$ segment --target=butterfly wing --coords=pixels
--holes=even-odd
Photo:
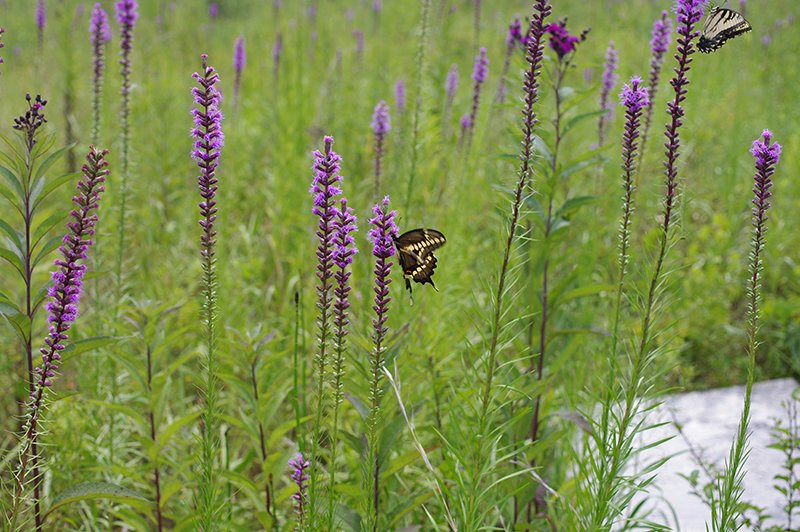
[[[431,277],[438,262],[433,251],[446,243],[446,239],[441,232],[431,229],[421,229],[410,230],[394,240],[398,252],[399,262],[402,269],[407,289],[411,292],[411,280],[421,284],[429,283],[436,289]]]
[[[703,26],[702,34],[698,43],[698,49],[704,53],[710,53],[720,48],[727,40],[742,34],[750,32],[752,28],[745,18],[739,13],[729,9],[714,7],[710,11],[708,16]]]

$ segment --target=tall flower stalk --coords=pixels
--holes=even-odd
[[[324,136],[324,152],[314,151],[315,162],[313,166],[314,176],[309,192],[315,201],[311,212],[320,219],[316,233],[319,242],[316,254],[318,259],[317,274],[319,281],[317,288],[317,306],[318,312],[317,346],[314,363],[316,367],[316,401],[309,459],[314,466],[310,473],[311,479],[310,502],[311,509],[310,520],[311,530],[316,529],[318,498],[317,479],[318,475],[317,466],[319,459],[319,444],[323,435],[322,424],[325,401],[326,375],[329,355],[328,348],[331,342],[331,312],[334,269],[336,262],[337,215],[338,211],[336,204],[342,193],[341,184],[340,165],[343,158],[331,149],[335,139],[330,136]]]
[[[748,340],[747,350],[748,356],[748,375],[743,410],[736,437],[733,443],[725,472],[718,480],[717,490],[712,490],[712,530],[722,532],[736,530],[741,519],[742,506],[741,499],[743,491],[742,484],[746,472],[744,468],[747,459],[748,451],[750,412],[752,389],[755,378],[755,359],[758,343],[757,339],[761,281],[761,274],[763,270],[762,253],[765,247],[768,217],[766,212],[770,207],[772,176],[779,161],[782,148],[777,142],[771,143],[774,135],[770,130],[764,129],[760,138],[753,142],[749,152],[755,157],[754,195],[752,213],[752,236],[747,285],[748,306],[747,310],[748,320],[747,326]],[[720,500],[714,500],[718,491]]]
[[[375,294],[373,309],[377,315],[373,318],[372,347],[370,354],[370,373],[371,379],[369,391],[370,409],[367,425],[367,445],[365,465],[365,520],[362,530],[376,532],[378,528],[380,467],[378,451],[380,438],[379,427],[383,390],[382,386],[386,347],[388,311],[390,299],[388,286],[393,281],[389,276],[394,262],[387,260],[395,254],[394,240],[398,235],[398,229],[395,221],[396,211],[389,209],[390,199],[386,195],[381,203],[376,204],[373,209],[374,216],[369,222],[372,227],[367,235],[373,244],[372,253],[376,260],[374,269],[375,283],[373,290]]]
[[[38,0],[35,12],[35,21],[37,26],[38,46],[38,60],[41,62],[43,58],[44,36],[44,31],[46,26],[47,14],[47,9],[46,0]]]
[[[122,266],[124,254],[125,223],[127,204],[127,193],[130,163],[130,129],[129,125],[130,103],[130,97],[132,89],[131,74],[131,54],[133,50],[133,34],[135,23],[138,18],[138,5],[136,0],[119,0],[115,3],[116,19],[120,26],[120,74],[122,78],[120,93],[121,97],[120,104],[121,143],[120,148],[120,158],[121,162],[120,173],[121,178],[119,192],[118,251],[116,270],[117,285],[116,290],[116,301],[120,301],[123,283],[122,278]]]
[[[635,176],[637,167],[636,159],[641,120],[643,109],[649,106],[650,102],[648,91],[640,77],[636,76],[631,78],[630,85],[624,84],[619,96],[621,104],[625,107],[625,122],[622,143],[622,186],[624,192],[622,209],[623,213],[619,228],[619,255],[618,260],[619,274],[614,309],[614,320],[611,356],[616,357],[618,339],[619,334],[620,311],[624,279],[629,259],[629,244],[631,220],[634,210],[634,195],[636,188]]]
[[[373,130],[374,146],[375,151],[374,162],[375,189],[374,193],[376,200],[379,197],[381,184],[380,182],[385,152],[385,144],[386,136],[391,129],[391,125],[390,110],[385,101],[381,101],[375,107],[370,126]]]
[[[358,253],[353,234],[357,229],[357,220],[352,208],[348,207],[346,199],[342,198],[334,220],[335,233],[333,259],[337,269],[334,275],[335,281],[334,292],[335,300],[333,304],[333,356],[331,372],[332,404],[333,409],[331,437],[330,442],[331,455],[329,465],[329,481],[327,519],[327,530],[335,530],[335,510],[337,499],[335,487],[336,462],[338,450],[340,408],[343,400],[343,381],[346,369],[347,338],[349,321],[348,315],[350,286],[349,281],[351,273],[347,268],[352,264],[354,255]]]
[[[234,46],[233,59],[233,66],[235,74],[234,85],[234,101],[233,106],[235,110],[238,106],[238,102],[241,84],[241,76],[247,60],[245,44],[245,39],[243,34],[236,39]]]
[[[672,21],[666,9],[662,14],[661,18],[654,21],[651,33],[652,37],[650,41],[652,56],[650,62],[650,71],[648,79],[648,91],[650,99],[646,109],[639,158],[639,167],[641,163],[644,154],[651,123],[653,109],[657,92],[662,68],[665,56],[669,49],[672,35]]]
[[[406,110],[406,103],[407,99],[406,86],[404,79],[398,79],[395,84],[394,90],[395,94],[395,107],[398,114],[401,115],[405,114]]]
[[[616,72],[618,67],[619,57],[613,40],[611,40],[605,54],[605,61],[603,64],[602,87],[600,101],[600,109],[608,112],[600,115],[598,122],[598,129],[599,145],[603,147],[607,126],[607,121],[611,118],[613,111],[613,102],[609,97],[619,77]]]
[[[280,61],[283,49],[282,33],[278,32],[275,42],[271,51],[271,55],[273,59],[273,72],[274,94],[277,97],[279,86],[279,81]]]
[[[48,393],[61,363],[61,353],[65,348],[64,341],[68,339],[67,332],[78,317],[86,265],[77,263],[87,259],[86,253],[93,242],[91,238],[95,233],[97,215],[92,212],[97,209],[100,193],[104,191],[103,182],[108,174],[106,158],[107,150],[102,151],[92,146],[86,158],[87,163],[82,166],[83,177],[77,184],[78,195],[71,200],[78,207],[69,213],[73,220],[67,223],[68,232],[62,240],[63,245],[59,249],[63,258],[55,260],[56,271],[52,272],[52,284],[46,293],[52,300],[47,302],[44,307],[48,314],[49,333],[45,340],[46,347],[41,348],[42,364],[34,369],[31,391],[28,402],[28,415],[23,430],[23,439],[20,451],[20,467],[16,477],[16,490],[14,520],[18,515],[22,489],[25,484],[30,464],[34,486],[36,530],[41,530],[42,518],[40,514],[38,489],[40,481],[37,464],[39,457],[37,451],[37,438],[40,432],[40,416],[45,409]]]
[[[473,101],[469,119],[470,120],[464,147],[464,160],[468,161],[471,150],[471,146],[473,141],[477,115],[480,99],[481,89],[483,84],[486,80],[488,73],[488,67],[489,61],[486,56],[486,47],[481,47],[478,54],[475,58],[474,68],[471,77],[473,81]]]
[[[6,30],[2,27],[0,27],[0,40],[2,40],[2,36],[5,31]],[[0,48],[2,48],[6,45],[4,43],[0,42]],[[2,57],[0,57],[0,64],[3,64],[4,62]]]
[[[630,359],[631,367],[623,372],[625,380],[620,391],[615,396],[616,405],[604,405],[604,411],[599,429],[598,452],[606,454],[598,457],[594,462],[602,466],[598,472],[591,507],[583,512],[587,530],[607,529],[619,518],[618,508],[633,496],[632,491],[624,488],[633,484],[631,479],[625,477],[624,468],[631,455],[633,438],[640,427],[635,420],[640,408],[640,400],[644,370],[652,359],[653,317],[659,292],[664,283],[663,272],[672,237],[677,199],[677,163],[680,145],[679,130],[683,123],[684,110],[681,105],[686,98],[691,56],[695,51],[692,40],[699,35],[694,26],[702,17],[705,0],[676,0],[675,7],[678,23],[678,48],[675,56],[678,64],[671,82],[675,97],[667,104],[670,120],[666,126],[665,177],[666,190],[662,205],[662,220],[659,235],[658,257],[654,264],[647,293],[642,304],[642,314],[639,337],[634,343]],[[615,365],[616,360],[611,352],[611,363]]]
[[[215,464],[220,443],[217,430],[219,418],[218,396],[217,321],[219,316],[217,300],[216,237],[215,223],[218,210],[215,199],[218,181],[216,171],[224,144],[224,135],[221,128],[223,116],[219,108],[222,98],[216,86],[220,79],[214,68],[208,65],[208,55],[201,55],[203,70],[202,76],[196,72],[192,74],[199,86],[191,89],[196,107],[191,111],[194,127],[191,131],[193,142],[192,157],[199,167],[198,186],[202,200],[199,205],[201,217],[199,224],[202,229],[200,237],[201,248],[200,252],[203,274],[201,286],[202,295],[201,316],[203,327],[205,358],[203,365],[206,372],[203,393],[202,419],[203,423],[200,438],[200,455],[201,469],[198,473],[198,524],[206,532],[216,531],[216,499],[218,479]]]
[[[495,102],[499,103],[503,103],[507,90],[506,86],[508,71],[510,67],[511,60],[513,53],[517,46],[522,44],[523,38],[521,27],[521,22],[520,15],[517,13],[511,22],[506,37],[506,51],[500,79],[495,97]]]
[[[423,85],[425,77],[427,50],[427,41],[430,0],[421,0],[421,8],[419,42],[416,56],[415,75],[415,97],[411,128],[411,134],[408,181],[405,200],[405,212],[409,214],[411,205],[411,197],[417,173],[419,137],[423,115],[422,107],[424,102],[423,95]],[[398,113],[402,114],[398,107]]]
[[[103,86],[103,72],[105,68],[105,43],[111,40],[111,32],[107,15],[99,2],[94,5],[91,15],[89,31],[92,45],[93,69],[92,84],[93,88],[92,109],[92,129],[90,137],[92,145],[97,145],[100,136]]]

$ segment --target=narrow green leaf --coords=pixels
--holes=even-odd
[[[8,261],[11,265],[15,267],[22,277],[25,278],[24,269],[22,262],[18,256],[13,252],[9,250],[4,249],[0,249],[0,257]]]
[[[23,343],[27,343],[30,337],[31,325],[30,321],[26,314],[21,313],[10,316],[3,314],[4,317],[12,327],[17,335]]]
[[[66,174],[50,180],[45,183],[43,189],[39,195],[38,200],[33,206],[35,209],[41,201],[57,188],[73,179],[82,175],[82,173],[78,172],[76,173]]]
[[[9,317],[16,315],[21,313],[19,309],[11,302],[7,300],[0,300],[0,314]]]
[[[67,346],[61,353],[62,360],[66,360],[79,354],[115,343],[125,339],[130,338],[130,336],[97,336],[76,341]]]
[[[581,122],[587,119],[611,112],[608,108],[604,110],[599,110],[580,114],[574,117],[567,122],[564,126],[561,134],[562,138],[574,127]]]
[[[18,234],[8,223],[1,219],[0,220],[0,229],[13,243],[20,251],[23,247],[22,242]]]
[[[32,268],[37,266],[39,262],[52,252],[58,248],[61,244],[64,237],[62,236],[56,236],[52,238],[45,244],[37,255],[32,264]]]
[[[163,448],[165,444],[169,441],[176,432],[189,423],[193,422],[201,413],[200,410],[177,419],[165,429],[159,437],[159,450]]]
[[[34,231],[34,235],[30,245],[32,250],[33,250],[38,243],[51,229],[65,220],[69,215],[69,211],[62,211],[64,212],[57,213],[51,216],[41,223]]]
[[[0,172],[8,181],[16,191],[21,202],[25,200],[25,195],[21,184],[16,175],[8,168],[0,164]]]
[[[556,212],[555,217],[565,217],[570,215],[581,207],[596,202],[599,198],[592,196],[581,196],[568,199],[564,203]]]
[[[577,298],[591,295],[595,295],[605,291],[608,292],[615,290],[615,286],[612,284],[595,284],[591,285],[580,287],[567,292],[555,303],[558,304]]]
[[[149,438],[149,424],[142,415],[132,408],[124,405],[116,404],[96,400],[88,399],[89,403],[103,406],[105,408],[123,413],[135,424],[138,431],[141,435]]]
[[[42,285],[37,292],[33,300],[33,306],[34,312],[47,297],[49,287],[53,285],[52,279]]]
[[[46,181],[46,180],[43,176],[35,181],[32,188],[30,192],[29,204],[32,205],[31,212],[32,214],[36,209],[37,204],[38,206],[38,198],[42,191]]]
[[[45,519],[55,510],[68,504],[83,500],[102,498],[122,502],[133,500],[147,501],[148,500],[134,491],[124,487],[109,483],[103,482],[87,482],[71,486],[60,493],[53,499],[53,503],[45,516]]]
[[[564,179],[568,177],[572,174],[587,167],[607,162],[610,158],[603,157],[600,157],[590,160],[581,161],[571,166],[564,168],[560,173],[560,178]]]
[[[22,215],[22,211],[19,205],[19,201],[18,196],[7,187],[4,184],[0,183],[0,195],[6,198],[17,211]]]

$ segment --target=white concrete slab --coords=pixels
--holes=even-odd
[[[650,490],[650,500],[647,504],[655,508],[651,520],[669,525],[676,531],[701,532],[710,529],[710,509],[691,493],[691,485],[678,474],[690,475],[693,470],[700,469],[689,451],[689,445],[671,421],[675,420],[681,425],[684,435],[696,450],[702,450],[704,460],[722,468],[729,455],[742,411],[745,386],[727,388],[681,394],[669,397],[658,411],[661,420],[671,422],[646,434],[646,441],[652,442],[665,437],[674,436],[670,441],[642,453],[638,462],[647,463],[666,456],[672,456],[659,471],[655,484]],[[782,507],[786,504],[783,496],[774,489],[776,475],[785,473],[783,466],[784,456],[780,451],[766,447],[775,442],[771,432],[777,418],[787,422],[787,413],[782,403],[791,400],[791,394],[799,386],[793,378],[756,383],[752,394],[750,452],[746,465],[747,473],[743,483],[745,490],[744,499],[767,509],[767,513],[774,517],[766,523],[786,525],[786,517]],[[709,481],[701,471],[700,486],[704,485]],[[793,530],[800,524],[796,519],[792,524]],[[800,474],[800,467],[794,471]]]

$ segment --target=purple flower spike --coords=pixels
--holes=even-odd
[[[388,318],[388,304],[392,299],[389,295],[388,285],[393,281],[389,276],[393,262],[386,260],[395,254],[394,240],[398,235],[398,229],[395,221],[396,211],[389,211],[389,199],[386,195],[381,203],[375,205],[373,209],[374,217],[369,220],[372,227],[368,233],[368,238],[373,244],[372,253],[376,260],[374,271],[376,276],[374,289],[375,295],[373,309],[376,313],[373,323],[374,332],[372,337],[375,347],[373,351],[373,366],[379,367],[383,365],[383,354],[386,349],[384,343],[388,329],[385,325]]]
[[[677,21],[679,25],[692,25],[698,22],[703,16],[705,6],[708,2],[708,0],[676,0],[673,8],[677,15]],[[682,33],[679,28],[678,32],[685,37],[687,36]]]
[[[246,65],[246,56],[245,39],[243,35],[237,38],[234,45],[233,60],[233,65],[235,73],[234,88],[234,107],[236,107],[236,103],[238,100],[238,95],[240,90],[241,80],[241,75],[242,71]]]
[[[93,75],[92,79],[93,91],[92,109],[93,119],[93,128],[91,134],[91,143],[96,145],[99,139],[102,104],[103,82],[103,73],[105,66],[104,48],[106,42],[110,41],[111,37],[111,31],[108,22],[108,17],[100,3],[96,3],[91,13],[89,32],[92,45],[93,65]]]
[[[24,132],[26,138],[28,151],[32,150],[34,146],[38,141],[34,138],[37,129],[47,122],[42,110],[47,103],[47,100],[43,100],[40,95],[36,94],[35,103],[31,103],[31,96],[27,92],[26,97],[29,106],[29,110],[23,115],[14,119],[14,124],[11,128]]]
[[[380,0],[374,0],[373,5],[373,10],[376,12],[380,12],[382,8],[382,1]]]
[[[309,475],[305,471],[311,467],[310,461],[304,459],[302,454],[298,453],[295,458],[289,460],[288,465],[292,470],[290,476],[298,488],[292,495],[294,509],[297,521],[297,530],[303,532],[307,532],[308,510],[309,500],[307,491],[308,487]]]
[[[273,77],[275,85],[276,91],[277,93],[278,80],[280,61],[283,46],[282,45],[282,33],[278,32],[275,43],[271,51],[271,53],[273,60]]]
[[[750,329],[751,338],[755,338],[757,330],[758,304],[760,297],[760,280],[763,267],[761,256],[765,243],[765,235],[768,229],[766,223],[769,218],[765,213],[770,207],[770,202],[772,182],[771,178],[779,161],[782,149],[781,145],[776,142],[769,146],[774,134],[767,129],[763,129],[761,138],[753,142],[750,151],[755,159],[755,183],[752,213],[753,217],[753,226],[749,269],[750,277],[748,285]]]
[[[124,32],[127,27],[127,31],[132,32],[139,15],[138,12],[138,5],[136,0],[118,0],[115,4],[116,19],[121,27],[120,30],[121,38],[125,38]]]
[[[84,174],[77,187],[79,194],[72,199],[78,208],[69,214],[74,220],[67,223],[68,231],[59,250],[64,258],[55,260],[56,271],[52,272],[53,285],[48,290],[48,297],[54,298],[45,304],[50,333],[45,340],[47,347],[40,350],[42,354],[42,365],[34,370],[40,377],[35,384],[28,406],[30,416],[26,428],[26,439],[32,441],[37,435],[37,423],[47,388],[53,385],[52,379],[59,368],[61,357],[59,353],[65,349],[64,342],[68,337],[67,332],[78,316],[84,275],[87,268],[85,264],[77,264],[77,262],[87,259],[87,250],[93,243],[92,237],[95,233],[95,227],[98,217],[90,212],[97,208],[100,193],[104,191],[103,182],[108,174],[106,158],[107,150],[101,151],[92,146],[86,158],[87,162],[82,168]]]
[[[207,64],[208,56],[202,55],[204,74],[193,73],[193,77],[201,87],[192,87],[191,91],[197,107],[191,111],[195,126],[191,131],[191,136],[194,140],[191,155],[200,168],[198,184],[203,201],[199,205],[202,218],[199,223],[203,229],[201,236],[203,267],[205,275],[208,279],[205,289],[210,291],[206,295],[207,303],[211,305],[211,291],[216,283],[215,258],[216,231],[214,229],[214,224],[218,210],[214,199],[218,182],[215,173],[224,143],[224,135],[221,128],[223,116],[219,109],[222,97],[214,85],[219,82],[219,77],[214,68]]]
[[[391,129],[390,109],[384,100],[375,106],[370,126],[373,130],[373,135],[375,143],[375,157],[374,161],[375,183],[375,194],[377,198],[380,191],[380,180],[382,169],[382,164],[385,151],[385,139],[387,134]]]
[[[397,113],[401,115],[405,113],[406,107],[406,88],[405,83],[403,79],[398,79],[395,85],[395,93],[396,107]]]
[[[45,28],[46,24],[47,11],[46,0],[38,0],[35,13],[35,20],[38,28],[41,30]]]
[[[660,78],[661,71],[666,53],[668,52],[672,34],[672,21],[667,11],[662,11],[662,17],[653,22],[653,28],[651,32],[652,38],[650,42],[652,56],[650,62],[650,72],[648,80],[648,85],[650,100],[645,113],[644,128],[641,145],[640,160],[643,155],[651,123],[654,104]]]
[[[506,42],[507,46],[514,46],[523,44],[523,38],[520,14],[518,12],[512,21],[509,25],[508,32],[506,38]]]
[[[613,89],[619,77],[616,72],[619,59],[617,49],[616,51],[614,41],[610,41],[605,56],[605,61],[603,65],[602,86],[600,102],[600,109],[609,111],[605,114],[602,114],[599,118],[598,126],[599,136],[599,145],[602,146],[604,142],[606,120],[611,118],[613,110],[613,103],[609,100],[609,95]]]
[[[474,69],[471,78],[474,81],[473,86],[473,103],[469,118],[469,122],[464,145],[464,151],[465,157],[469,157],[476,121],[480,98],[481,88],[487,77],[489,60],[486,57],[486,48],[480,47],[479,54],[475,58]],[[464,120],[462,116],[462,128],[464,124]]]
[[[123,78],[120,93],[126,101],[131,89],[130,81],[131,67],[130,54],[133,50],[133,32],[138,15],[138,6],[136,0],[120,0],[115,3],[115,11],[116,18],[120,26],[120,56],[121,74]],[[128,109],[123,109],[124,117],[126,121]],[[122,106],[127,108],[127,102]]]
[[[342,198],[334,222],[335,229],[333,259],[338,269],[335,274],[336,285],[334,289],[335,300],[334,305],[334,346],[338,353],[339,367],[333,372],[338,373],[343,372],[343,353],[345,349],[345,338],[348,332],[346,328],[349,323],[348,316],[350,286],[349,279],[352,271],[347,271],[347,267],[352,264],[354,255],[359,251],[355,244],[353,233],[357,232],[357,219],[352,208],[348,207],[346,198]]]
[[[208,12],[210,19],[213,21],[217,18],[219,9],[217,3],[212,1],[209,5]]]

